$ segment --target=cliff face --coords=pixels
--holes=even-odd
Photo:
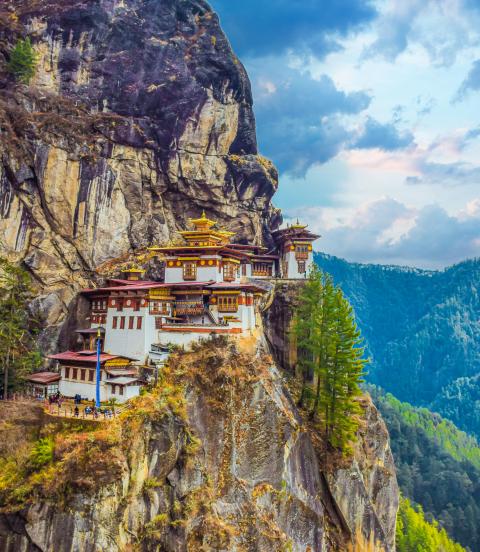
[[[2,247],[13,260],[22,261],[32,273],[39,290],[37,308],[46,315],[45,350],[56,345],[62,325],[66,334],[75,315],[85,316],[85,304],[74,299],[77,291],[95,277],[94,266],[156,241],[165,243],[201,209],[238,234],[236,239],[268,244],[280,217],[270,202],[278,182],[274,166],[257,154],[250,88],[247,76],[220,29],[217,17],[203,0],[7,0],[0,5],[0,231]],[[305,426],[284,386],[279,368],[294,369],[295,359],[287,334],[295,293],[290,287],[278,288],[265,315],[265,333],[272,346],[275,362],[264,352],[242,353],[228,345],[213,345],[176,357],[160,388],[140,399],[109,430],[64,437],[56,432],[54,458],[39,474],[24,472],[30,481],[13,494],[19,502],[0,515],[0,548],[6,552],[149,551],[309,552],[346,551],[392,552],[398,493],[386,430],[374,407],[365,400],[365,422],[352,460],[334,468],[316,452],[316,436]],[[6,58],[19,36],[30,35],[38,56],[38,70],[30,87],[19,85],[6,73]]]
[[[174,358],[159,395],[152,401],[144,396],[123,418],[117,444],[101,445],[92,437],[82,445],[96,447],[89,453],[79,446],[74,455],[59,451],[55,479],[33,502],[16,513],[0,516],[0,547],[7,552],[22,551],[88,552],[96,550],[115,551],[126,550],[270,552],[322,552],[327,551],[392,552],[398,493],[386,430],[373,406],[366,401],[366,425],[360,437],[353,459],[340,468],[331,469],[318,457],[314,444],[315,438],[304,425],[287,392],[277,369],[267,355],[239,352],[235,347],[211,343],[195,352],[180,355]]]
[[[31,271],[41,292],[39,303],[50,329],[50,341],[54,343],[71,301],[79,287],[86,286],[96,265],[153,242],[165,242],[204,208],[209,215],[238,233],[237,239],[269,243],[271,230],[279,221],[279,214],[269,203],[277,185],[277,172],[271,163],[257,155],[255,128],[250,85],[245,70],[230,48],[215,15],[203,0],[52,0],[8,0],[0,6],[0,226],[2,246],[13,260],[23,261]],[[38,70],[29,88],[18,84],[6,72],[7,55],[19,36],[29,34],[38,56]]]

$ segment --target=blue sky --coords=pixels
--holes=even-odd
[[[470,257],[480,256],[480,0],[226,0],[211,0],[234,49],[246,67],[252,81],[260,152],[273,160],[280,172],[280,186],[274,202],[283,210],[285,219],[300,217],[323,236],[317,249],[355,261],[402,264],[438,269]]]

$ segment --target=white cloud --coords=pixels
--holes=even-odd
[[[476,198],[462,209],[451,215],[438,205],[433,204],[417,209],[388,197],[362,204],[356,209],[352,209],[344,217],[336,217],[334,212],[320,208],[307,208],[289,213],[293,216],[299,215],[312,229],[323,235],[317,246],[318,250],[357,262],[373,262],[415,266],[426,268],[441,268],[468,258],[480,256],[480,198]]]

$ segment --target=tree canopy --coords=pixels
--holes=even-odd
[[[296,339],[298,364],[302,379],[302,388],[299,402],[300,406],[309,410],[311,418],[317,420],[324,429],[327,441],[331,446],[348,452],[349,443],[353,442],[358,428],[359,403],[357,399],[361,394],[360,385],[366,362],[360,333],[355,322],[353,310],[339,287],[335,286],[330,276],[313,267],[307,281],[301,290],[293,324],[293,334]]]
[[[8,65],[8,69],[17,79],[27,85],[34,76],[37,62],[37,58],[29,37],[23,39],[19,39],[10,53],[10,59]]]
[[[400,504],[397,520],[396,537],[396,548],[397,552],[465,552],[465,548],[451,540],[445,530],[439,527],[436,521],[428,522],[425,518],[421,506],[413,507],[408,499],[402,498]]]
[[[0,257],[0,366],[3,374],[2,397],[7,398],[10,391],[21,385],[23,377],[41,364],[41,357],[35,346],[34,333],[38,322],[29,310],[28,305],[32,297],[31,280],[29,274],[22,268]]]

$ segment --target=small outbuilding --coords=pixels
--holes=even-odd
[[[56,372],[44,371],[31,374],[27,378],[29,392],[36,397],[48,398],[48,396],[56,394],[59,390],[59,384],[61,377],[60,373]]]

